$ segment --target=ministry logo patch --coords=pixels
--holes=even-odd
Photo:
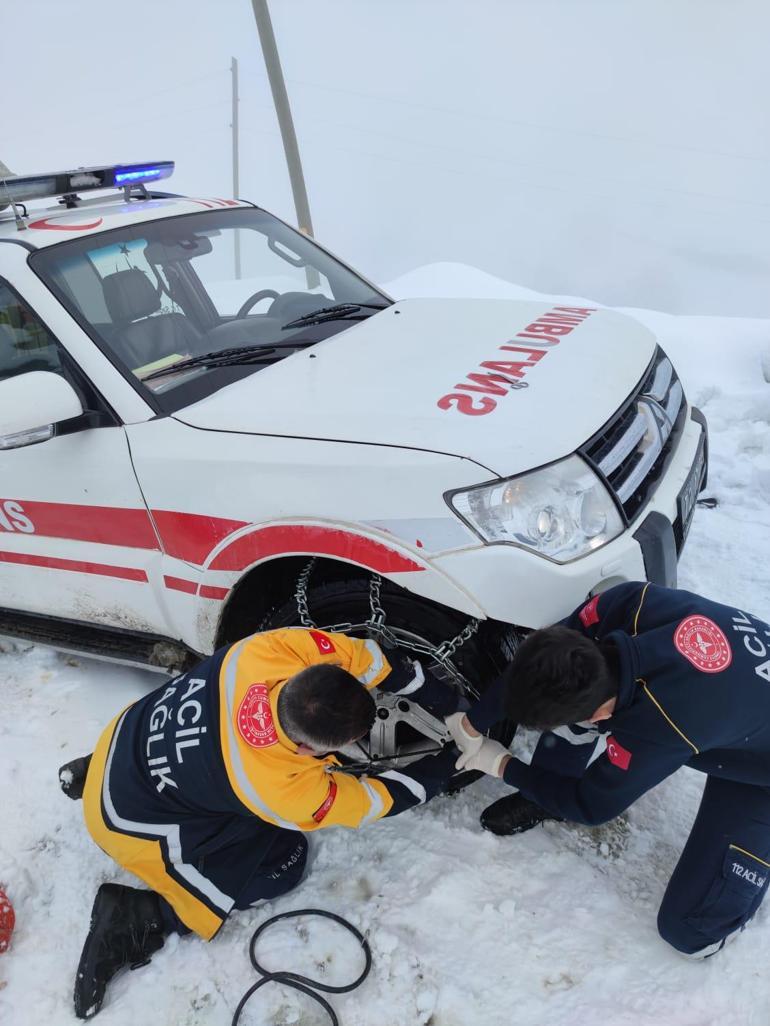
[[[260,683],[250,686],[239,707],[237,717],[238,730],[242,737],[252,748],[263,748],[276,744],[278,740],[277,732],[274,724],[270,705],[268,688],[265,684]]]
[[[732,661],[732,651],[727,638],[719,626],[710,619],[699,615],[692,615],[683,620],[677,628],[674,637],[674,642],[677,649],[691,664],[703,673],[719,673],[728,668]]]

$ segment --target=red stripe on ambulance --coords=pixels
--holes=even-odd
[[[97,220],[83,224],[63,223],[51,223],[49,219],[45,218],[31,222],[27,226],[28,229],[37,230],[50,230],[71,232],[76,231],[87,231],[99,227],[104,221],[100,216]]]
[[[173,576],[164,575],[164,584],[166,588],[194,595],[197,593],[197,584],[196,582],[178,578]]]
[[[42,536],[149,550],[159,550],[158,540],[147,509],[95,506],[22,500],[0,499],[0,532],[4,529]]]
[[[247,522],[197,514],[158,510],[153,510],[152,515],[162,542],[163,550],[169,555],[201,566],[208,555],[216,545],[229,535],[242,528],[248,526]]]
[[[0,534],[32,535],[161,552],[199,567],[204,565],[209,554],[229,536],[249,526],[248,522],[198,514],[153,509],[152,516],[145,509],[93,506],[20,500],[0,499]],[[422,565],[380,542],[334,528],[299,525],[263,527],[236,538],[215,557],[211,565],[213,570],[241,570],[268,557],[291,554],[328,555],[357,563],[379,573],[417,572],[425,569]],[[96,563],[7,552],[6,561],[139,580],[148,581],[145,571]],[[168,589],[220,600],[227,596],[229,588],[208,585],[166,574],[162,581]]]
[[[228,595],[230,589],[220,587],[205,585],[198,585],[196,582],[171,576],[164,575],[164,583],[166,588],[188,594],[194,595],[198,595],[203,598],[222,600]]]
[[[6,499],[0,498],[0,533],[4,530],[48,537],[156,551],[160,551],[159,535],[166,554],[201,566],[210,552],[228,535],[247,526],[248,522],[198,514],[159,510],[152,510],[152,518],[146,509],[99,506]]]
[[[0,562],[25,565],[112,577],[144,583],[148,583],[148,578],[145,570],[51,557],[38,556],[22,553],[0,551]]]
[[[379,542],[337,529],[302,525],[282,525],[263,528],[238,539],[217,555],[211,563],[210,570],[241,570],[270,556],[288,554],[326,555],[341,558],[367,567],[379,573],[414,572],[424,570],[422,566],[398,552],[391,549]]]

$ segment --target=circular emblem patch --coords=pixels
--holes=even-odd
[[[245,741],[254,748],[264,748],[277,743],[278,737],[273,720],[269,699],[269,692],[266,684],[252,684],[248,690],[239,707],[237,715],[238,730]]]
[[[687,660],[699,670],[706,673],[718,673],[729,667],[732,661],[732,653],[728,640],[719,626],[707,617],[696,615],[684,619],[675,632],[674,641],[677,649]]]

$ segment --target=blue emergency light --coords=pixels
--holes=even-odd
[[[124,188],[170,177],[174,170],[174,161],[157,161],[150,163],[142,163],[85,168],[48,174],[0,177],[0,208],[9,203],[24,203],[30,200],[51,197],[68,196],[87,191],[115,188]]]
[[[165,170],[163,165],[142,168],[130,170],[124,169],[115,172],[115,184],[120,185],[151,180],[156,180],[168,177],[173,170],[174,165],[171,163],[169,171],[164,173]]]

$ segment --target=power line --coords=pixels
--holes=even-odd
[[[526,127],[560,136],[572,135],[628,144],[641,147],[654,146],[661,149],[669,149],[761,163],[770,165],[770,158],[753,155],[740,154],[677,143],[659,142],[655,140],[576,128],[567,122],[556,126],[486,113],[480,110],[470,111],[393,97],[305,80],[290,78],[289,82],[315,91],[320,89],[355,96],[363,99],[421,109],[433,113],[441,113],[474,121],[485,120],[520,127]]]

